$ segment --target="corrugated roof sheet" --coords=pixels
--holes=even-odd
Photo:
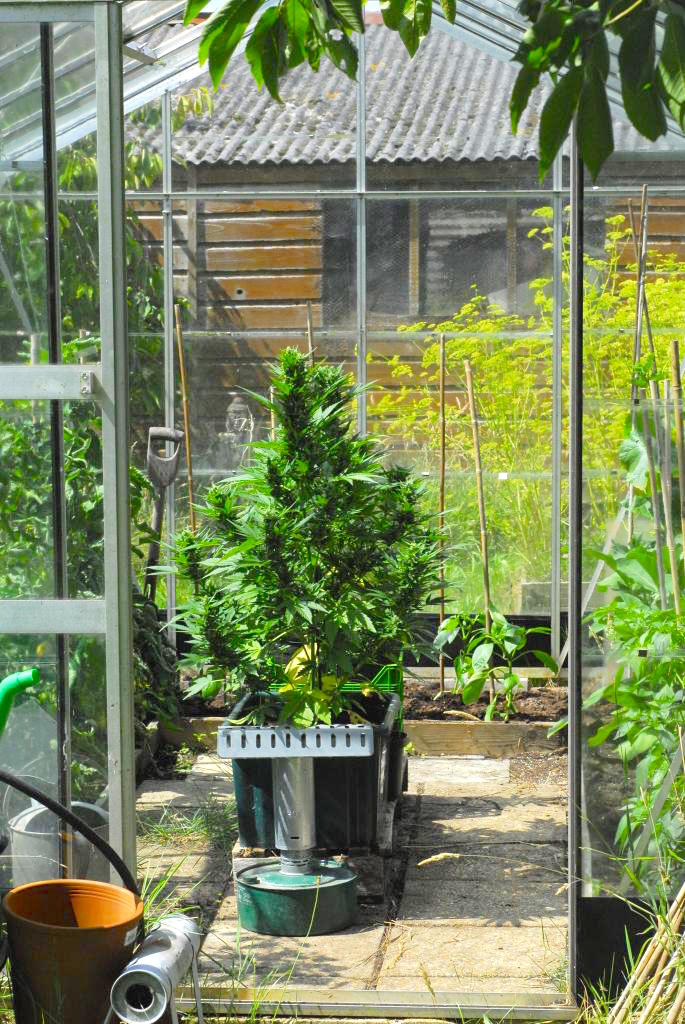
[[[411,61],[398,35],[378,25],[367,26],[367,159],[372,163],[410,163],[538,159],[538,121],[549,89],[538,89],[533,95],[515,136],[511,133],[508,103],[519,66],[504,62],[450,34],[434,28]],[[245,60],[238,59],[227,77],[225,87],[215,97],[212,115],[189,116],[174,140],[174,158],[196,165],[222,163],[240,165],[343,163],[355,160],[356,120],[354,84],[329,65],[315,75],[306,65],[291,71],[282,86],[283,105],[276,104],[265,90],[258,92]],[[651,143],[639,136],[628,124],[616,122],[616,150],[670,150],[673,139]]]
[[[433,31],[411,61],[398,35],[374,24],[367,27],[367,159],[372,162],[413,162],[510,159],[534,159],[537,155],[537,125],[546,93],[541,90],[533,97],[516,136],[511,135],[508,103],[518,67],[501,61],[441,31]],[[348,162],[355,160],[355,86],[340,73],[327,67],[315,75],[305,65],[290,72],[282,88],[283,106],[274,102],[266,91],[258,92],[246,63],[239,59],[226,80],[226,87],[215,96],[213,114],[187,120],[175,137],[174,156],[191,163],[285,164]]]

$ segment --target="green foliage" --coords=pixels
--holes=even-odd
[[[332,0],[324,4],[314,0],[280,0],[274,5],[264,0],[229,0],[224,6],[212,13],[205,23],[199,46],[198,59],[201,64],[207,63],[214,87],[218,88],[229,64],[241,41],[248,39],[244,52],[258,87],[266,86],[273,98],[280,102],[279,83],[288,70],[306,62],[312,70],[318,71],[324,56],[351,78],[357,78],[358,52],[352,40],[353,33],[364,33],[363,0]],[[399,34],[412,57],[431,28],[432,0],[381,0],[381,11],[385,25]],[[202,13],[210,0],[187,0],[184,22],[187,26]],[[455,0],[441,0],[442,15],[451,23],[455,22],[456,6]]]
[[[514,667],[526,651],[529,637],[536,634],[550,634],[547,627],[525,627],[509,622],[503,614],[493,611],[491,615],[491,626],[487,628],[484,617],[460,613],[446,619],[441,626],[436,639],[436,646],[440,649],[458,639],[462,648],[455,658],[455,691],[460,694],[465,705],[478,701],[487,685],[491,685],[492,695],[484,718],[489,721],[497,715],[506,721],[517,711],[515,699],[521,688],[521,679]],[[558,669],[556,662],[544,651],[532,650],[532,654],[540,664],[556,673]]]
[[[369,682],[382,665],[397,662],[405,650],[417,650],[427,639],[422,635],[419,614],[438,584],[439,555],[435,533],[420,508],[421,487],[404,469],[383,464],[383,452],[372,438],[358,436],[352,429],[352,405],[358,392],[339,367],[309,363],[295,349],[285,349],[273,373],[271,402],[254,396],[272,411],[278,425],[274,439],[254,445],[252,466],[210,489],[201,512],[205,524],[199,534],[184,533],[177,539],[176,564],[179,574],[193,585],[195,595],[181,617],[193,640],[189,664],[202,672],[195,688],[210,697],[223,689],[234,693],[279,690],[281,719],[307,725],[336,719],[347,706],[342,684],[350,680]],[[262,699],[262,714],[274,715],[274,700]]]
[[[609,42],[612,36],[619,42],[618,67],[623,105],[626,116],[640,134],[653,142],[666,133],[669,110],[682,130],[685,126],[685,8],[674,0],[603,0],[591,6],[581,0],[520,0],[519,8],[529,25],[514,59],[522,65],[511,100],[512,125],[515,132],[534,88],[547,77],[551,82],[555,118],[542,119],[540,127],[540,178],[544,178],[567,136],[575,114],[581,157],[594,180],[614,149],[612,123],[606,86],[609,63]],[[657,17],[665,17],[664,34],[656,35]]]
[[[414,344],[418,358],[415,364],[400,354],[387,359],[372,352],[367,373],[373,382],[375,367],[384,362],[383,377],[390,375],[392,389],[374,387],[373,428],[393,437],[433,474],[439,443],[439,333],[445,332],[448,391],[446,410],[447,463],[446,530],[458,532],[460,549],[450,554],[448,574],[459,609],[469,612],[480,606],[482,576],[470,421],[463,402],[456,400],[450,391],[465,392],[464,359],[471,361],[478,398],[494,604],[505,611],[516,603],[515,587],[522,581],[548,581],[551,555],[549,472],[551,455],[553,306],[551,278],[543,276],[530,282],[532,314],[510,313],[477,291],[452,317],[440,322],[419,322],[400,328],[405,343],[421,331]],[[607,524],[625,492],[622,477],[616,470],[616,453],[627,440],[624,428],[632,382],[631,367],[636,287],[632,265],[622,263],[622,253],[631,240],[625,217],[618,215],[606,219],[603,251],[585,257],[584,338],[585,399],[584,450],[587,547],[602,547]],[[657,255],[649,260],[648,300],[659,373],[669,366],[672,325],[685,322],[685,295],[678,277],[685,268],[674,256]],[[551,209],[534,210],[540,224],[528,232],[547,252],[552,238]],[[564,241],[562,284],[569,286],[568,239]],[[563,400],[562,437],[568,433],[568,402]],[[568,309],[562,309],[563,338],[568,338]],[[585,571],[591,574],[595,562],[586,550]],[[655,376],[647,359],[641,365],[645,374]],[[437,509],[437,487],[427,494]],[[566,519],[566,494],[562,491],[562,521]]]

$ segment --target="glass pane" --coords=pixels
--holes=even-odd
[[[543,90],[535,91],[515,137],[511,132],[508,102],[517,75],[517,65],[494,57],[439,28],[437,21],[411,60],[397,32],[388,31],[382,24],[369,24],[366,34],[366,68],[367,114],[366,124],[367,180],[370,189],[504,189],[537,187],[537,124],[545,96]]]
[[[368,330],[369,428],[388,437],[394,457],[400,454],[426,476],[429,508],[438,511],[440,334],[445,337],[447,447],[446,522],[455,549],[448,569],[460,611],[482,607],[482,576],[473,444],[467,404],[464,359],[471,360],[479,417],[490,552],[491,595],[495,608],[504,613],[549,613],[551,550],[551,433],[552,315],[550,250],[551,210],[516,200],[491,201],[414,200],[368,202],[369,299]]]
[[[134,110],[126,117],[124,125],[125,137],[125,168],[126,188],[134,191],[160,190],[162,186],[163,145],[162,122],[162,108],[161,101],[157,100]]]
[[[189,201],[175,207],[174,234],[175,292],[182,297],[187,371],[189,381],[193,468],[199,486],[238,467],[246,459],[245,443],[267,436],[271,426],[262,407],[251,399],[244,389],[264,394],[268,389],[269,367],[285,345],[308,349],[307,319],[310,311],[314,357],[343,363],[355,373],[356,233],[353,201],[293,201]],[[180,426],[181,405],[177,398],[177,414]]]
[[[98,362],[100,349],[99,254],[98,206],[95,200],[83,198],[62,199],[59,204],[60,230],[60,263],[62,331],[62,361],[69,362]]]
[[[94,48],[94,25],[73,25],[55,26],[54,58],[55,70],[55,110],[59,184],[60,190],[68,192],[94,192],[97,188],[97,147],[95,127],[96,79]]]
[[[0,362],[13,363],[36,363],[45,358],[47,321],[46,301],[45,220],[42,200],[34,200],[0,197],[0,314],[2,321],[0,332]]]
[[[102,469],[102,419],[99,408],[95,403],[83,401],[63,403],[65,447],[65,480],[67,536],[67,577],[70,597],[84,598],[104,595],[104,543]]]
[[[57,729],[57,669],[56,638],[52,636],[4,636],[0,637],[0,678],[25,668],[39,667],[41,682],[17,698],[0,741],[0,765],[52,797],[58,796]],[[71,636],[69,643],[69,669],[71,708],[72,776],[72,809],[106,839],[108,835],[107,806],[107,753],[104,645],[104,638]],[[35,805],[15,790],[2,786],[0,790],[0,820],[3,834],[8,840],[0,857],[0,885],[18,884],[60,876],[60,846],[58,840],[58,823],[49,811]],[[73,875],[109,881],[109,871],[104,860],[84,841],[75,838],[70,868]]]
[[[281,90],[282,104],[276,103],[264,88],[259,91],[244,57],[238,56],[233,62],[222,89],[214,93],[207,75],[200,76],[174,96],[173,176],[175,188],[283,189],[353,187],[355,182],[356,86],[349,78],[325,61],[318,75],[306,65],[293,69],[283,81]]]
[[[127,245],[128,319],[130,368],[130,404],[132,457],[137,466],[144,468],[148,428],[164,424],[164,301],[162,221],[161,203],[130,201],[127,205],[126,239]]]
[[[42,189],[42,115],[39,34],[38,25],[4,23],[0,46],[0,190],[11,192],[29,192]]]
[[[634,256],[625,199],[595,199],[586,204],[585,331],[584,579],[590,579],[595,568],[600,575],[594,592],[587,590],[590,612],[584,629],[582,672],[584,707],[582,725],[582,877],[585,896],[636,893],[647,898],[678,889],[683,877],[682,771],[671,786],[668,774],[681,747],[679,731],[683,724],[681,693],[682,631],[673,610],[684,583],[681,568],[682,544],[674,408],[671,398],[671,341],[682,336],[685,318],[681,284],[685,266],[676,243],[657,234],[661,217],[679,217],[679,204],[660,197],[664,206],[654,213],[655,238],[650,233],[646,290],[650,329],[644,321],[636,380],[638,401],[632,403],[634,328],[637,310]]]
[[[53,597],[54,589],[52,535],[50,413],[48,401],[36,402],[0,402],[0,546],[2,553],[0,564],[0,599]]]

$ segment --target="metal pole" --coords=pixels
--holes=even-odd
[[[129,371],[126,296],[122,42],[121,6],[113,2],[95,4],[95,19],[99,242],[99,265],[102,380],[102,423],[105,585],[106,621],[106,689],[108,742],[110,841],[131,870],[135,874],[135,784],[132,664],[132,621],[131,554],[128,450],[129,438]]]
[[[173,283],[173,202],[170,196],[172,188],[172,119],[171,96],[167,90],[162,96],[162,139],[163,143],[162,186],[164,194],[163,207],[164,320],[164,409],[165,427],[175,428],[175,380],[174,290]],[[167,632],[170,643],[175,647],[176,639],[176,630],[172,623],[176,609],[176,578],[174,574],[166,574],[167,614]],[[166,493],[166,542],[171,544],[175,531],[176,485],[173,480]],[[167,445],[167,458],[172,454],[173,446]]]
[[[61,329],[57,154],[56,145],[53,46],[53,27],[47,23],[40,25],[41,85],[44,168],[45,253],[46,264],[47,296],[48,359],[51,364],[61,363]],[[66,501],[65,486],[63,406],[61,400],[51,400],[50,408],[54,596],[59,599],[68,599]],[[57,716],[57,771],[59,800],[69,809],[71,798],[71,721],[69,678],[69,639],[64,633],[56,636],[57,652],[57,690],[56,694]],[[72,845],[64,840],[64,832],[60,829],[60,866],[63,875],[70,873],[67,854]]]
[[[562,644],[561,639],[561,483],[563,447],[562,442],[563,352],[563,336],[562,317],[564,296],[563,289],[563,182],[562,178],[563,156],[559,152],[553,164],[553,242],[552,261],[553,265],[552,360],[552,414],[551,431],[552,453],[551,538],[551,582],[550,605],[551,653],[558,663]]]
[[[582,455],[583,433],[583,237],[584,191],[583,166],[577,143],[575,121],[571,136],[570,177],[570,296],[569,395],[569,590],[568,613],[569,648],[568,695],[569,719],[568,887],[569,957],[569,989],[572,995],[578,995],[577,958],[579,882],[581,868],[579,842],[580,835],[581,751],[580,745],[582,676],[582,571],[582,504],[583,470]]]
[[[361,33],[357,39],[359,59],[356,95],[356,201],[357,290],[357,383],[364,386],[367,381],[367,314],[366,273],[367,256],[366,251],[366,71],[365,36]],[[363,392],[357,399],[357,421],[359,433],[363,435],[367,433],[367,393]]]

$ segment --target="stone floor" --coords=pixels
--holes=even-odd
[[[566,800],[563,755],[550,754],[509,761],[474,757],[410,758],[409,785],[397,827],[397,851],[392,860],[392,886],[386,903],[361,905],[357,925],[337,935],[296,939],[266,937],[240,931],[230,874],[230,856],[207,843],[145,836],[139,843],[140,864],[151,881],[178,865],[166,888],[198,909],[208,930],[200,965],[208,984],[261,988],[290,986],[373,992],[444,992],[539,993],[562,1002],[566,961]],[[211,755],[201,755],[186,779],[172,782],[146,782],[139,791],[138,808],[141,822],[193,814],[203,802],[230,812],[231,779],[227,763]]]

